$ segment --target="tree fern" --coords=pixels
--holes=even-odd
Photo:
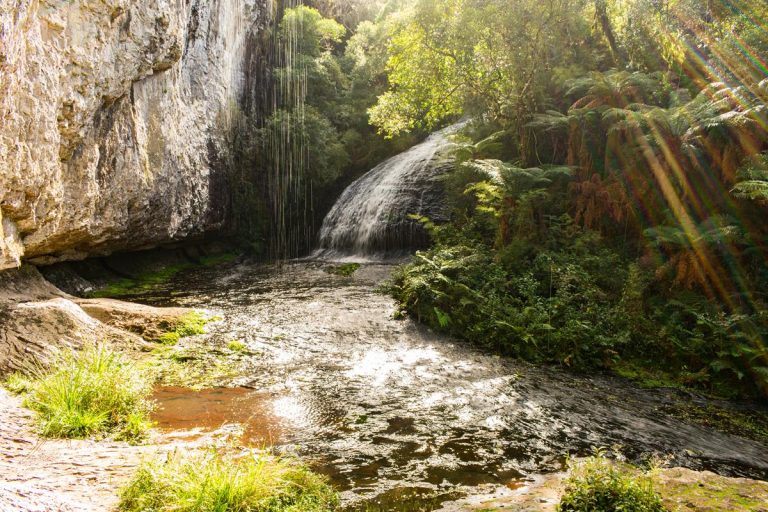
[[[741,199],[746,199],[756,201],[768,201],[768,153],[763,153],[749,162],[738,171],[737,176],[738,182],[731,191],[734,196]]]

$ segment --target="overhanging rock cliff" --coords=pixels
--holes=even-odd
[[[248,71],[248,46],[270,18],[272,8],[263,0],[0,0],[0,270],[18,266],[21,260],[44,263],[149,247],[221,230],[227,218],[228,136],[240,113]]]

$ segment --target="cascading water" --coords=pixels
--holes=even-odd
[[[312,208],[312,186],[306,175],[309,167],[308,148],[305,134],[308,64],[300,55],[300,40],[303,22],[300,16],[288,22],[283,18],[284,13],[304,6],[304,0],[281,0],[275,4],[276,11],[270,50],[267,55],[270,80],[263,110],[261,146],[262,163],[265,173],[271,226],[268,245],[271,258],[277,260],[294,258],[308,249],[305,241],[312,238],[313,229]]]
[[[441,153],[451,145],[448,135],[456,132],[462,125],[456,124],[433,134],[424,141],[408,150],[385,161],[354,182],[346,189],[324,220],[320,233],[319,249],[315,252],[314,257],[326,259],[349,258],[382,259],[400,254],[425,242],[425,234],[419,223],[411,218],[411,214],[426,216],[437,221],[446,214],[442,210],[442,196],[438,178],[446,169],[447,161],[441,161]]]

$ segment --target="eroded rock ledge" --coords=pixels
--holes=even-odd
[[[183,308],[159,308],[107,299],[80,299],[66,294],[45,280],[35,267],[25,266],[20,269],[0,272],[0,376],[16,371],[23,370],[38,362],[45,363],[54,350],[79,349],[85,344],[106,342],[128,350],[144,350],[156,347],[144,340],[156,338],[163,332],[172,330],[191,310]]]
[[[218,231],[225,223],[228,205],[226,179],[228,160],[228,134],[239,113],[247,71],[249,41],[259,32],[269,16],[266,0],[193,0],[186,2],[175,0],[0,0],[0,237],[0,269],[17,267],[22,260],[41,264],[152,246]]]

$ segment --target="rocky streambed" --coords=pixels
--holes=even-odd
[[[155,395],[157,429],[148,445],[135,447],[120,443],[40,441],[34,436],[28,415],[13,396],[0,395],[5,421],[0,434],[0,469],[5,477],[0,500],[24,499],[31,510],[106,510],[116,502],[116,492],[142,457],[178,448],[191,449],[237,436],[240,443],[275,446],[276,451],[297,455],[328,476],[341,493],[346,508],[372,510],[480,510],[484,509],[545,510],[553,508],[562,485],[566,457],[588,455],[594,447],[611,447],[636,463],[659,457],[691,472],[669,477],[674,483],[700,477],[707,489],[734,487],[759,500],[766,487],[751,480],[730,480],[725,477],[768,478],[768,446],[734,430],[728,435],[674,413],[682,407],[738,409],[759,418],[767,412],[752,404],[723,404],[671,390],[641,390],[624,381],[601,375],[577,375],[554,368],[536,367],[483,352],[468,345],[430,332],[409,320],[395,320],[393,300],[376,290],[392,271],[392,266],[367,263],[350,276],[338,275],[330,262],[298,262],[281,266],[236,263],[184,270],[165,282],[126,299],[150,308],[80,300],[61,293],[56,299],[101,318],[94,325],[135,329],[136,309],[163,314],[153,306],[205,309],[220,317],[201,335],[184,338],[163,357],[172,363],[167,384],[179,383],[179,367],[186,383],[199,387],[159,386]],[[723,501],[723,510],[739,510],[716,493],[708,505],[689,510],[712,510],[711,501]],[[146,344],[136,335],[136,355]],[[711,471],[722,475],[709,477],[699,471]],[[116,315],[114,309],[134,312]]]

